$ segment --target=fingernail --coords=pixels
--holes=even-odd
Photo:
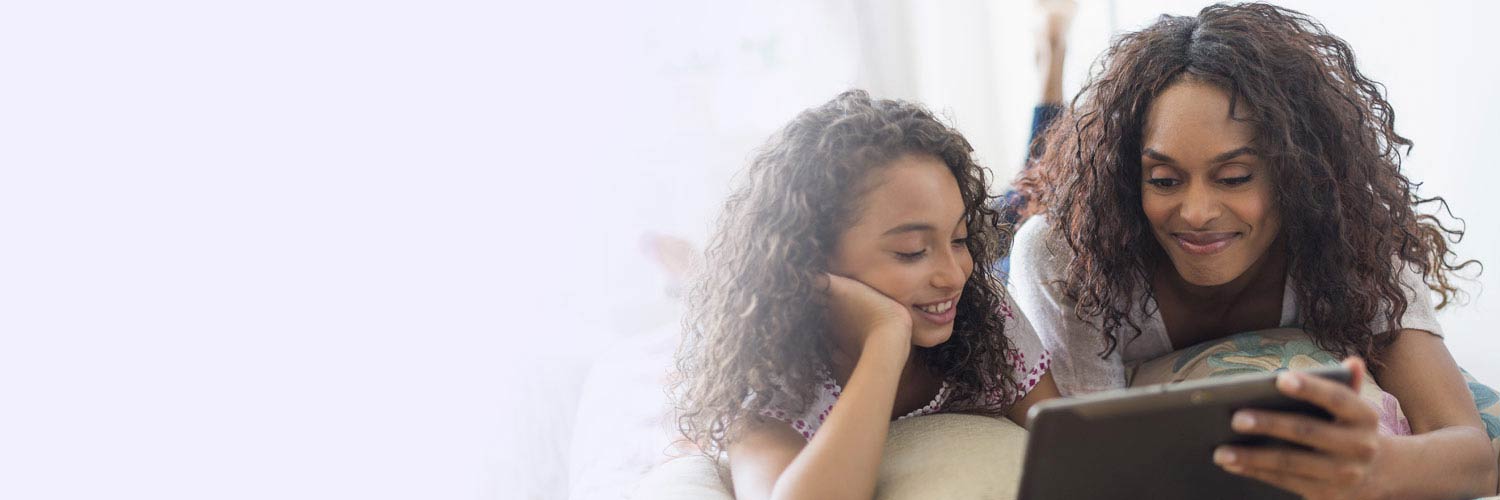
[[[1231,423],[1233,428],[1237,430],[1248,430],[1254,427],[1255,423],[1255,419],[1253,415],[1245,412],[1239,412],[1234,415]]]
[[[1300,380],[1294,375],[1290,373],[1285,373],[1280,376],[1279,381],[1284,389],[1291,391],[1295,391],[1299,389],[1301,385]]]
[[[1236,459],[1235,453],[1229,449],[1221,447],[1216,450],[1213,456],[1214,462],[1221,464],[1228,464],[1233,463]]]

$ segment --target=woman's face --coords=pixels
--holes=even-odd
[[[1280,218],[1274,205],[1270,173],[1253,147],[1254,129],[1247,123],[1230,119],[1228,93],[1212,85],[1187,79],[1169,87],[1151,104],[1142,138],[1142,206],[1153,233],[1181,277],[1190,284],[1202,286],[1222,285],[1242,275],[1269,250],[1280,229]]]
[[[840,235],[830,266],[832,272],[862,282],[905,306],[912,317],[914,344],[925,348],[943,344],[951,335],[959,298],[974,265],[966,243],[965,209],[957,181],[940,159],[930,155],[905,155],[876,171],[867,182],[870,187],[857,202],[855,224]]]

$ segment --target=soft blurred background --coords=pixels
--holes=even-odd
[[[659,396],[612,377],[658,372],[666,364],[679,321],[672,268],[661,265],[662,247],[701,248],[731,181],[756,146],[797,112],[854,86],[878,95],[920,101],[944,115],[974,143],[980,161],[994,171],[995,188],[1002,188],[1020,169],[1033,106],[1040,98],[1042,74],[1036,59],[1042,13],[1037,1],[827,1],[807,2],[650,2],[633,6],[636,22],[621,28],[620,45],[637,44],[639,91],[626,97],[644,110],[633,141],[646,155],[621,159],[607,170],[609,190],[601,300],[610,305],[597,330],[579,332],[576,340],[595,356],[573,358],[593,370],[561,369],[568,377],[584,374],[568,452],[566,482],[575,498],[616,498],[610,484],[636,476],[646,457],[660,457],[664,443],[637,437],[651,414],[641,400]],[[1354,46],[1362,70],[1385,85],[1397,113],[1397,129],[1417,143],[1405,166],[1410,177],[1423,183],[1420,194],[1445,196],[1470,231],[1457,250],[1465,257],[1500,263],[1500,220],[1500,205],[1488,194],[1499,179],[1484,145],[1499,133],[1500,92],[1493,87],[1497,46],[1482,21],[1500,12],[1493,4],[1481,2],[1424,3],[1380,1],[1288,1],[1280,4],[1312,15]],[[1144,26],[1161,14],[1194,14],[1206,2],[1147,0],[1079,0],[1069,34],[1063,93],[1071,98],[1114,33]],[[1466,285],[1471,301],[1439,313],[1458,362],[1483,380],[1500,380],[1499,299],[1481,290],[1500,286],[1500,278],[1493,271]]]
[[[646,0],[631,2],[361,2],[329,0],[196,3],[151,1],[11,4],[0,12],[0,235],[0,481],[0,498],[624,498],[644,471],[667,455],[670,431],[661,387],[677,334],[683,267],[702,244],[731,180],[756,146],[794,114],[851,87],[928,104],[967,135],[1000,189],[1019,168],[1032,107],[1039,95],[1037,4],[1031,0]],[[1500,132],[1493,2],[1282,1],[1317,18],[1353,45],[1363,70],[1387,86],[1400,132],[1417,142],[1406,168],[1427,195],[1444,195],[1470,231],[1457,251],[1495,266],[1500,258],[1500,200],[1489,145]],[[1204,3],[1161,0],[1079,0],[1069,39],[1064,92],[1071,96],[1113,33],[1140,27],[1161,13],[1194,13]],[[1490,384],[1500,382],[1497,276],[1493,271],[1466,285],[1472,300],[1439,314],[1459,363]]]

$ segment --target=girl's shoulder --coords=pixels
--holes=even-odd
[[[760,416],[770,419],[784,422],[805,438],[810,439],[828,415],[843,390],[825,367],[819,370],[819,377],[805,404],[800,404],[791,398],[780,395],[773,396],[767,407],[759,412]]]
[[[811,439],[821,427],[841,395],[843,389],[825,369],[823,373],[823,380],[819,382],[807,404],[799,408],[794,406],[790,401],[785,401],[774,398],[768,408],[760,412],[760,416],[785,423],[806,439]],[[936,394],[927,404],[896,419],[897,420],[942,412],[952,392],[952,386],[948,381],[944,381]]]

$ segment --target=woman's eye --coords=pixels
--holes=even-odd
[[[1247,175],[1246,176],[1236,177],[1221,179],[1220,183],[1221,182],[1227,185],[1232,186],[1236,186],[1244,184],[1251,180],[1251,176]]]
[[[956,247],[962,247],[967,248],[967,246],[969,239],[968,237],[963,237],[952,240],[952,245]]]
[[[907,261],[914,261],[919,259],[925,255],[928,250],[924,249],[917,252],[913,252],[909,253],[905,252],[895,252],[895,254],[900,260]]]
[[[1147,180],[1147,183],[1160,188],[1168,188],[1176,186],[1181,182],[1176,179],[1168,178],[1155,178]]]

